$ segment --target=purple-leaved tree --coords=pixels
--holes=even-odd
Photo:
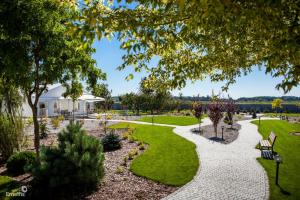
[[[199,132],[201,132],[201,120],[203,113],[203,109],[204,111],[203,105],[200,103],[195,102],[193,105],[193,112],[194,116],[198,119],[199,125]]]
[[[226,112],[227,116],[227,124],[231,125],[231,129],[233,125],[233,117],[234,113],[237,109],[237,105],[236,105],[235,101],[229,98],[229,99],[225,101],[224,106],[224,111]]]
[[[220,100],[216,100],[208,104],[208,115],[213,124],[215,133],[217,138],[217,127],[223,116],[224,106],[223,102],[220,101]]]

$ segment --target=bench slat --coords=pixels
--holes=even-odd
[[[267,140],[261,140],[260,143],[261,146],[264,147],[271,147],[271,145],[269,141]]]

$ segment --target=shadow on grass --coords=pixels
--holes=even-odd
[[[286,195],[287,196],[291,195],[291,193],[287,191],[278,184],[277,187],[279,187],[282,194]]]
[[[19,183],[16,181],[12,180],[10,181],[9,181],[0,185],[0,199],[5,197],[7,191],[8,192],[9,192],[20,187]]]

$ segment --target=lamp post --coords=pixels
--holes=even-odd
[[[224,126],[221,126],[222,130],[222,140],[224,140],[223,137]]]
[[[278,154],[274,156],[274,160],[276,161],[276,183],[275,181],[276,185],[278,185],[278,181],[279,175],[278,177],[279,173],[279,164],[283,162],[281,156],[280,158],[279,154]]]

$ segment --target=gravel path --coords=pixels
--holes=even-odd
[[[254,148],[255,146],[261,138],[256,125],[250,123],[251,120],[237,122],[241,125],[238,138],[231,143],[226,145],[215,142],[198,135],[192,133],[191,130],[199,125],[185,126],[178,126],[168,125],[175,128],[173,131],[177,134],[193,142],[197,145],[197,152],[200,159],[200,167],[197,174],[192,181],[165,198],[163,200],[194,200],[199,199],[203,200],[236,199],[268,199],[269,193],[268,178],[265,171],[261,165],[257,162],[256,158],[260,156],[260,151]],[[206,118],[202,124],[204,126],[212,123]],[[134,121],[133,123],[148,124]],[[162,124],[153,124],[163,126]]]

